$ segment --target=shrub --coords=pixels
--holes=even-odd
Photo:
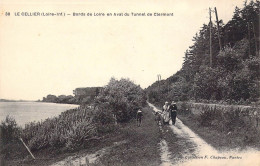
[[[200,124],[203,126],[210,126],[215,125],[215,121],[213,120],[217,120],[221,119],[222,116],[220,111],[215,108],[217,107],[203,106],[202,108],[202,112],[200,114],[198,119]]]
[[[22,135],[23,139],[27,142],[29,147],[33,150],[38,150],[50,147],[56,147],[54,148],[64,147],[68,150],[72,150],[78,147],[85,142],[84,140],[97,136],[96,124],[91,120],[94,114],[94,110],[92,109],[81,107],[81,108],[69,110],[64,112],[58,117],[50,119],[46,119],[46,120],[42,122],[32,123],[26,125]]]
[[[14,118],[13,118],[9,116],[8,115],[4,121],[3,120],[0,126],[0,134],[1,138],[0,136],[1,144],[3,144],[4,145],[9,143],[15,139],[19,138],[21,134],[21,128],[17,126],[17,124]]]
[[[218,82],[218,78],[222,77],[223,73],[223,70],[220,68],[212,68],[204,66],[203,66],[200,68],[201,72],[196,74],[194,80],[193,89],[195,98],[198,99],[203,99],[210,100],[210,99],[214,100],[218,100],[222,98],[222,93],[221,88],[223,87],[219,87]]]
[[[241,69],[241,60],[242,62],[241,58],[235,50],[229,47],[227,47],[222,51],[220,51],[217,57],[217,59],[218,65],[225,69],[227,71],[232,71],[236,70]]]
[[[146,99],[145,94],[141,87],[140,86],[135,84],[131,81],[128,79],[123,79],[117,80],[113,78],[112,78],[108,84],[99,95],[96,100],[98,107],[102,107],[104,105],[100,105],[100,103],[107,103],[106,108],[107,109],[102,109],[100,110],[107,111],[111,111],[113,115],[115,115],[116,118],[118,122],[126,122],[135,117],[138,108],[143,107],[146,103]]]
[[[191,115],[192,114],[191,109],[191,107],[189,103],[185,102],[179,102],[177,103],[178,109],[178,114],[183,115]]]
[[[123,79],[119,80],[111,79],[109,83],[95,99],[95,107],[88,107],[88,105],[81,105],[79,108],[65,111],[58,117],[47,119],[42,122],[32,123],[26,124],[24,131],[23,129],[22,137],[32,151],[40,150],[51,147],[56,149],[63,148],[70,151],[77,149],[84,145],[88,144],[90,140],[101,137],[103,135],[116,129],[115,122],[125,122],[136,116],[137,109],[146,104],[146,98],[142,88],[131,81],[127,79]],[[17,123],[11,123],[14,127]]]

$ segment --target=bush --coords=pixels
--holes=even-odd
[[[93,119],[92,119],[94,123],[102,125],[106,125],[108,124],[115,123],[115,118],[113,116],[113,112],[110,107],[108,103],[100,103],[98,107],[96,107],[95,111],[93,113]]]
[[[216,109],[216,107],[213,108],[209,106],[204,106],[202,111],[200,114],[198,119],[200,124],[203,126],[210,126],[215,125],[215,120],[217,120],[221,119],[222,116],[220,111]]]
[[[4,121],[3,120],[0,126],[0,134],[1,138],[0,136],[1,144],[4,145],[5,145],[20,137],[21,133],[21,128],[17,126],[17,124],[14,118],[13,118],[9,116],[8,115]]]
[[[244,108],[244,109],[237,107],[238,108],[232,107],[227,107],[225,108],[221,107],[217,107],[203,106],[203,111],[199,114],[198,118],[197,118],[200,125],[202,126],[209,127],[216,130],[220,132],[228,133],[232,133],[233,136],[241,137],[241,142],[248,143],[253,143],[257,142],[260,134],[259,130],[257,130],[256,126],[257,125],[252,122],[254,122],[253,115],[257,110],[257,108]]]
[[[22,135],[23,139],[27,143],[31,150],[38,150],[46,148],[51,147],[57,148],[64,147],[68,150],[72,150],[78,147],[85,142],[84,140],[97,136],[96,124],[92,120],[94,113],[94,109],[85,108],[81,107],[81,108],[69,110],[64,112],[58,117],[50,119],[46,119],[46,120],[42,122],[32,123],[26,125]]]
[[[100,109],[103,111],[111,111],[112,115],[114,115],[116,118],[118,122],[126,122],[135,117],[138,108],[139,108],[143,107],[146,103],[146,99],[145,94],[141,87],[135,84],[131,81],[128,79],[115,80],[117,79],[112,78],[108,84],[99,95],[96,100],[98,107],[102,107],[101,103],[107,103],[106,108],[107,109]]]
[[[102,138],[104,134],[116,130],[115,122],[126,122],[135,117],[138,108],[143,107],[146,103],[146,98],[142,88],[131,81],[127,79],[123,79],[119,80],[111,79],[109,83],[95,99],[94,107],[90,107],[87,105],[81,105],[79,108],[65,111],[58,117],[47,119],[42,122],[33,122],[25,125],[25,128],[21,134],[21,130],[18,128],[14,119],[7,117],[6,121],[1,124],[1,139],[3,143],[19,137],[20,135],[28,146],[32,151],[42,150],[47,148],[60,149],[72,151],[91,143],[90,140],[94,140],[97,138]]]
[[[179,102],[177,103],[178,109],[178,114],[183,115],[191,115],[192,114],[191,109],[191,107],[189,103],[185,102]]]
[[[220,87],[218,85],[218,78],[220,78],[223,74],[223,70],[222,70],[219,68],[212,68],[205,66],[201,66],[200,70],[201,72],[196,74],[194,80],[193,89],[194,93],[194,97],[197,99],[204,99],[208,100],[212,99],[213,100],[217,99],[217,100],[221,99],[222,95],[221,92],[222,92]]]
[[[227,71],[232,72],[232,71],[241,69],[242,65],[241,67],[241,62],[242,62],[241,58],[235,50],[229,47],[226,47],[222,52],[221,50],[217,56],[217,59],[218,65]]]

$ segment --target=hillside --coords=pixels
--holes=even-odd
[[[155,82],[146,89],[150,102],[160,103],[166,100],[171,100],[180,101],[191,100],[207,102],[208,101],[214,102],[246,104],[259,101],[259,88],[260,68],[259,45],[259,1],[254,2],[252,1],[244,6],[242,9],[236,7],[234,13],[233,18],[225,24],[224,24],[222,20],[219,21],[219,39],[218,36],[218,29],[215,21],[210,29],[210,23],[207,25],[203,25],[198,33],[193,38],[194,44],[186,50],[182,68],[175,74],[165,80]],[[212,42],[212,59],[210,59],[210,30],[211,28]]]

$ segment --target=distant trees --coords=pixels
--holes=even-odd
[[[42,102],[60,103],[71,104],[90,104],[94,102],[95,96],[96,98],[102,89],[101,87],[86,87],[84,88],[76,88],[73,92],[75,96],[70,95],[66,96],[67,95],[61,95],[57,96],[53,95],[50,94],[45,97],[43,97]]]
[[[46,102],[57,103],[74,104],[75,104],[77,103],[75,98],[71,95],[65,96],[67,95],[61,95],[57,97],[58,96],[53,95],[49,94],[51,95],[47,95],[47,97],[43,97],[43,98],[42,102]]]
[[[102,87],[86,87],[82,88],[76,88],[73,92],[75,96],[76,102],[80,104],[88,104],[93,103],[94,100],[98,95],[102,89]]]
[[[46,96],[48,97],[43,97],[43,100],[41,101],[46,102],[51,102],[56,103],[58,100],[57,96],[49,94],[49,95]]]
[[[238,102],[242,101],[253,102],[258,101],[260,96],[258,89],[260,77],[259,34],[259,18],[260,2],[258,1],[251,1],[241,9],[236,6],[233,17],[227,24],[223,24],[222,20],[219,21],[220,25],[220,38],[223,45],[221,51],[219,46],[216,25],[213,25],[212,30],[212,43],[213,65],[210,67],[209,52],[209,25],[204,24],[199,32],[193,37],[194,44],[186,50],[183,65],[180,71],[166,80],[162,80],[160,83],[160,89],[157,88],[159,82],[156,82],[146,89],[150,100],[161,102],[167,100],[208,100],[227,101]],[[160,94],[159,98],[153,94]]]

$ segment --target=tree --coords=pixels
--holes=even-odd
[[[203,24],[199,32],[195,34],[193,39],[194,43],[186,50],[182,67],[177,73],[166,80],[160,81],[160,89],[157,88],[157,81],[146,89],[150,101],[159,102],[161,103],[166,100],[186,100],[193,99],[220,100],[238,101],[242,100],[257,101],[259,97],[259,92],[256,90],[259,89],[260,71],[259,64],[259,19],[260,1],[256,0],[245,4],[243,8],[235,8],[232,19],[225,24],[220,19],[220,38],[224,41],[223,50],[220,50],[218,40],[217,29],[214,24],[212,28],[212,56],[213,64],[211,68],[209,68],[210,59],[209,58],[209,25]],[[170,80],[170,85],[164,84]]]
[[[115,78],[111,78],[111,79],[107,86],[105,86],[103,90],[99,95],[96,100],[96,103],[107,103],[108,105],[106,106],[107,110],[102,110],[105,111],[112,110],[113,114],[117,117],[117,121],[120,122],[125,122],[129,120],[134,117],[135,117],[137,109],[145,105],[146,103],[146,99],[145,94],[141,87],[140,86],[135,84],[131,81],[128,79],[124,79],[116,80]]]

